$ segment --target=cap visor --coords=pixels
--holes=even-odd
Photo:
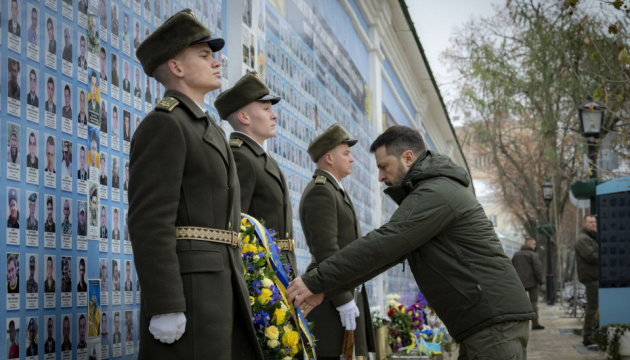
[[[274,105],[280,101],[281,99],[280,97],[271,95],[269,94],[257,99],[259,101],[270,101],[272,105]]]
[[[353,139],[347,139],[349,140],[345,140],[344,143],[345,143],[350,147],[354,146],[358,141],[359,140]]]
[[[189,45],[192,45],[204,43],[208,43],[208,44],[210,48],[213,52],[216,52],[220,50],[224,47],[225,43],[224,39],[220,38],[214,38],[208,37],[193,42]]]

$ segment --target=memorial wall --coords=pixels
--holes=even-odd
[[[272,91],[284,99],[274,107],[278,115],[277,136],[266,143],[267,150],[279,163],[286,176],[293,208],[298,272],[302,272],[311,260],[298,217],[299,200],[315,168],[306,151],[310,140],[334,123],[339,121],[358,142],[351,152],[355,159],[352,175],[342,181],[351,196],[365,234],[391,217],[396,205],[383,197],[369,145],[383,128],[397,123],[416,127],[413,104],[397,73],[384,59],[380,67],[388,80],[375,81],[381,70],[375,68],[361,32],[368,33],[367,23],[355,1],[265,0],[222,1],[196,0],[3,0],[0,12],[0,91],[1,147],[7,151],[0,159],[0,192],[5,205],[0,208],[0,215],[7,220],[5,239],[0,245],[6,256],[7,291],[0,301],[4,311],[0,318],[6,329],[6,340],[0,344],[0,351],[9,358],[44,359],[86,359],[100,348],[100,358],[136,358],[138,346],[137,329],[142,285],[137,281],[127,223],[130,141],[136,128],[159,100],[165,88],[144,74],[134,52],[141,41],[174,12],[190,7],[215,36],[226,38],[227,47],[216,55],[222,64],[223,90],[248,71],[256,71]],[[382,305],[382,292],[401,292],[409,299],[418,290],[409,272],[398,266],[367,284],[372,306]],[[220,121],[212,105],[219,91],[206,95],[205,106],[227,132],[230,126]],[[371,88],[373,83],[382,83],[382,89]],[[433,146],[428,134],[424,134],[428,144]],[[383,103],[377,108],[373,99]]]

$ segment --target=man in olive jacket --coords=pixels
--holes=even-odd
[[[301,224],[312,259],[306,271],[316,268],[317,264],[325,260],[360,237],[361,231],[352,201],[341,183],[342,179],[351,174],[353,159],[349,148],[356,144],[357,140],[352,140],[339,124],[334,124],[315,139],[309,146],[307,150],[311,158],[317,165],[313,178],[307,185],[300,201],[299,214]],[[316,341],[316,350],[319,360],[340,359],[345,330],[354,330],[356,356],[367,358],[369,351],[374,351],[374,339],[366,290],[359,283],[359,288],[341,292],[331,297],[331,301],[315,309],[309,314],[308,320],[314,322],[313,333]]]
[[[426,150],[421,136],[416,130],[403,126],[392,126],[375,140],[370,149],[374,152],[380,180],[390,187],[384,191],[399,205],[389,222],[350,244],[292,283],[287,292],[288,297],[307,311],[328,298],[368,280],[407,258],[415,279],[430,305],[444,322],[453,338],[460,344],[459,360],[479,358],[514,359],[525,359],[529,332],[529,321],[536,317],[510,260],[505,254],[491,224],[478,201],[467,188],[470,182],[466,171],[453,163],[450,158]]]
[[[583,220],[583,228],[578,234],[577,241],[575,246],[576,254],[578,280],[585,285],[587,305],[586,303],[583,337],[583,344],[586,346],[592,344],[591,336],[597,325],[595,318],[596,313],[598,309],[598,295],[599,283],[598,260],[597,225],[596,218],[592,215],[586,215]]]
[[[224,133],[202,109],[205,94],[220,87],[220,62],[213,57],[224,45],[223,39],[211,39],[210,31],[195,18],[191,10],[187,9],[174,15],[151,34],[137,49],[137,55],[146,74],[154,77],[168,89],[163,99],[138,127],[131,142],[129,196],[129,231],[134,253],[138,279],[142,284],[143,296],[139,326],[140,340],[139,359],[262,359],[262,352],[256,338],[238,243],[240,222],[239,186],[234,160]]]
[[[285,266],[289,263],[293,274],[298,269],[294,249],[292,211],[289,193],[284,176],[277,163],[263,148],[264,141],[276,135],[276,122],[277,116],[271,107],[280,101],[280,97],[270,95],[270,91],[255,73],[248,73],[235,83],[233,87],[221,93],[214,102],[221,118],[228,120],[234,131],[230,136],[230,144],[237,168],[241,193],[241,211],[248,214],[261,221],[267,229],[276,233],[276,243],[281,249],[281,260]]]
[[[538,316],[538,309],[537,305],[538,299],[538,289],[543,284],[542,269],[542,264],[538,255],[536,252],[536,240],[529,237],[521,248],[521,250],[515,253],[512,259],[512,263],[525,289],[529,296],[530,302],[534,310]],[[538,317],[536,318],[532,322],[532,330],[541,330],[545,328],[544,326],[540,325]]]

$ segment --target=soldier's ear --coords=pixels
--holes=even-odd
[[[243,125],[250,125],[251,123],[251,121],[248,115],[243,109],[237,111],[237,118],[239,123]]]

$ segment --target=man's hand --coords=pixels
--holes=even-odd
[[[300,306],[304,316],[308,315],[312,309],[322,303],[325,297],[325,293],[314,294],[308,289],[300,277],[298,277],[291,282],[287,290],[286,294],[289,301],[293,303],[294,306]]]
[[[308,289],[300,277],[298,277],[291,282],[289,287],[287,290],[286,294],[290,303],[291,302],[296,306],[300,306],[304,302],[306,298],[307,298],[314,294]]]
[[[324,293],[318,293],[320,294],[315,294],[305,299],[303,303],[300,307],[304,316],[307,316],[310,312],[314,308],[323,302],[325,295]]]
[[[343,305],[336,308],[339,312],[342,325],[346,330],[356,330],[356,319],[360,314],[359,310],[353,299],[347,303]]]
[[[170,344],[180,339],[184,332],[186,324],[186,318],[184,313],[171,313],[167,314],[157,315],[151,317],[149,329],[150,333],[154,336],[154,338],[164,343]]]

